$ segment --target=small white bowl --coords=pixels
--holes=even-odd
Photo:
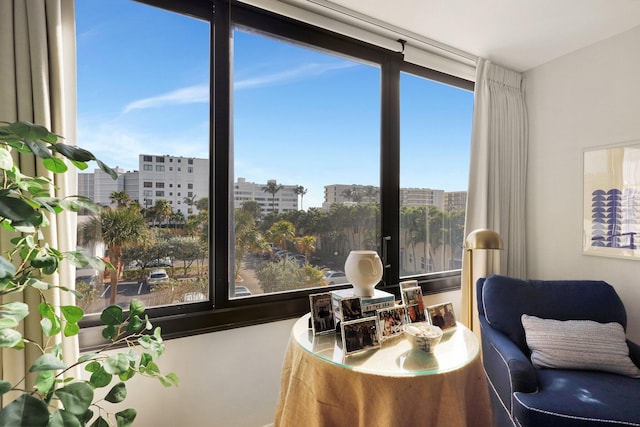
[[[429,353],[433,352],[435,347],[440,341],[443,335],[442,329],[437,326],[434,326],[426,322],[408,323],[404,325],[404,332],[413,348]]]

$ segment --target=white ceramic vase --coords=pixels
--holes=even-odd
[[[375,285],[379,283],[383,275],[383,266],[377,252],[369,250],[354,250],[349,253],[345,263],[345,273],[347,278],[354,288],[354,295],[362,297],[373,297]]]

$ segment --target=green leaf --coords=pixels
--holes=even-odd
[[[9,219],[13,221],[29,221],[35,218],[38,213],[33,207],[21,199],[0,195],[0,217]]]
[[[63,332],[65,337],[70,337],[78,335],[80,328],[78,324],[76,323],[66,323]]]
[[[52,157],[51,151],[43,143],[33,140],[25,140],[24,142],[29,148],[34,155],[43,159],[47,159]]]
[[[59,258],[49,255],[41,255],[43,256],[38,256],[31,260],[31,266],[35,268],[41,269],[46,274],[52,274],[56,272],[58,268],[59,262]]]
[[[130,367],[127,371],[118,375],[119,379],[122,381],[127,381],[133,377],[136,373],[135,369],[134,369]]]
[[[52,148],[59,152],[59,153],[72,160],[81,162],[85,162],[95,160],[95,156],[90,152],[84,149],[78,147],[72,146],[62,143],[56,143]]]
[[[113,340],[117,338],[117,331],[114,325],[109,325],[104,328],[102,332],[102,336],[106,339]]]
[[[116,180],[118,177],[117,172],[113,169],[108,166],[101,161],[96,159],[96,162],[100,168],[102,170],[106,173],[111,176],[112,179]]]
[[[60,309],[65,319],[69,322],[76,323],[80,321],[84,317],[84,313],[82,309],[76,306],[61,306]]]
[[[131,316],[135,315],[139,315],[143,313],[145,309],[145,304],[141,301],[136,299],[132,299],[130,302],[129,311],[130,309],[130,314]]]
[[[100,317],[101,322],[106,325],[110,325],[117,326],[123,323],[123,312],[122,308],[116,305],[112,305],[104,309]]]
[[[85,366],[85,370],[89,372],[94,372],[100,369],[101,369],[102,365],[98,362],[96,361],[92,361]]]
[[[83,355],[78,358],[78,363],[83,363],[88,361],[98,356],[100,356],[96,353],[88,353]]]
[[[140,331],[143,327],[144,326],[143,322],[138,315],[133,315],[135,316],[132,316],[127,327],[127,331],[130,332],[136,332]]]
[[[13,318],[18,322],[28,316],[29,312],[29,307],[27,304],[20,302],[9,302],[0,305],[0,316]],[[1,259],[5,258],[0,258]]]
[[[12,389],[12,384],[8,381],[0,380],[0,396],[6,393]]]
[[[4,257],[0,256],[0,280],[8,278],[9,279],[13,278],[15,276],[16,270],[15,266],[8,260]]]
[[[0,169],[6,170],[10,170],[14,167],[13,159],[9,151],[9,150],[0,147]]]
[[[135,420],[137,413],[135,409],[130,408],[123,411],[121,411],[115,414],[116,418],[117,426],[120,427],[128,427],[132,426],[134,420]]]
[[[84,424],[74,415],[67,411],[63,409],[59,409],[52,414],[48,427],[80,427]]]
[[[98,369],[94,370],[91,376],[89,381],[92,386],[96,388],[107,387],[105,386],[109,385],[112,379],[112,375],[106,371],[101,364]]]
[[[94,395],[92,387],[88,384],[83,382],[76,382],[68,385],[55,391],[55,394],[63,404],[65,410],[77,416],[83,416],[88,409],[93,399],[93,395]]]
[[[160,380],[162,384],[166,387],[174,386],[178,386],[179,380],[178,375],[174,373],[170,373],[163,377],[159,377]]]
[[[108,422],[101,416],[100,416],[89,426],[92,427],[110,427]]]
[[[66,369],[67,365],[56,357],[49,353],[45,353],[37,358],[36,360],[30,368],[28,372],[37,372],[51,370]]]
[[[22,139],[33,140],[43,139],[49,142],[54,142],[57,138],[52,141],[48,138],[52,138],[51,134],[52,135],[46,127],[39,125],[34,124],[26,121],[18,121],[10,124],[7,128],[11,132],[17,136]]]
[[[130,357],[128,355],[121,353],[117,353],[119,354],[110,355],[106,360],[104,364],[104,369],[111,374],[118,375],[127,371],[129,368]]]
[[[25,393],[21,395],[16,399],[0,410],[0,426],[19,426],[42,427],[47,427],[49,420],[49,412],[47,406],[43,401]]]
[[[17,331],[13,329],[4,329],[0,331],[0,347],[9,348],[21,346],[22,340],[22,335]]]
[[[105,400],[111,403],[120,403],[126,398],[127,394],[126,385],[122,382],[118,383],[109,391],[105,397]]]
[[[48,158],[44,158],[42,161],[46,169],[54,173],[60,174],[65,172],[68,170],[68,166],[66,164],[63,160],[56,157],[52,157]]]
[[[51,370],[43,371],[38,372],[38,374],[36,378],[36,382],[35,386],[40,394],[45,395],[51,390],[55,382],[55,371]]]

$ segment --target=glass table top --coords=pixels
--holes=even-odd
[[[314,336],[309,326],[310,315],[306,314],[295,323],[292,332],[292,338],[305,350],[322,360],[351,370],[389,376],[416,375],[428,375],[442,373],[457,369],[467,364],[475,358],[479,350],[478,340],[470,330],[460,323],[453,330],[445,332],[440,342],[435,348],[433,353],[428,353],[412,348],[410,343],[403,334],[384,341],[379,348],[367,350],[360,353],[345,355],[343,348],[341,335],[335,332]]]

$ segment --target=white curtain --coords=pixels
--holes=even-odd
[[[0,5],[0,121],[11,122],[17,120],[28,121],[45,126],[58,135],[63,135],[69,144],[75,144],[76,122],[76,92],[75,33],[74,0],[1,0]],[[66,213],[50,218],[51,226],[45,229],[45,239],[54,247],[62,251],[75,250],[76,232],[75,215]],[[34,359],[40,355],[39,351],[28,345],[25,351],[3,350],[0,354],[1,378],[13,382],[22,379]],[[77,174],[73,171],[62,176],[55,177],[58,198],[77,193]],[[34,157],[21,155],[18,162],[23,173],[44,176],[52,176]],[[23,334],[33,340],[43,342],[38,316],[32,316],[24,326]],[[75,281],[73,268],[63,263],[60,273],[51,278],[54,283],[72,287]],[[48,296],[49,301],[56,306],[74,304],[73,295],[67,292],[52,291]],[[68,363],[76,360],[79,352],[77,340],[64,339],[64,353]],[[35,292],[13,295],[30,305],[30,312],[37,312],[38,296]],[[9,243],[10,236],[0,230],[0,250],[4,251]],[[29,376],[23,388],[30,389],[33,385],[33,378]],[[6,396],[2,404],[10,402],[15,396]]]
[[[495,272],[521,278],[526,278],[525,227],[525,208],[528,128],[522,75],[494,64],[484,59],[479,59],[476,75],[469,186],[466,213],[465,237],[474,230],[484,228],[492,229],[501,235],[504,245],[502,251],[475,250],[473,254],[473,276],[471,293],[469,289],[469,252],[464,253],[462,282],[463,298],[462,303],[466,317],[468,304],[472,304],[474,317],[478,316],[475,300],[475,284],[477,279]]]

